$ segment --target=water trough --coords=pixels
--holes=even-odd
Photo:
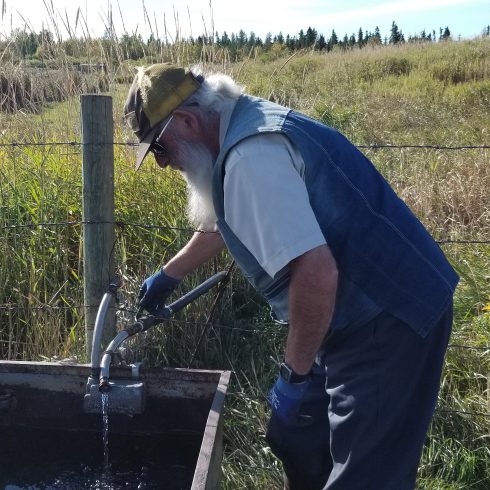
[[[230,371],[178,369],[140,368],[137,376],[145,388],[145,401],[143,413],[132,415],[120,413],[110,413],[109,445],[114,467],[120,466],[124,470],[130,461],[135,461],[138,485],[133,488],[217,489],[221,474],[223,407],[230,376]],[[84,479],[91,481],[101,479],[97,474],[102,443],[102,423],[100,414],[86,412],[83,401],[92,367],[87,364],[66,364],[43,362],[20,362],[0,361],[0,442],[0,488],[11,485],[15,488],[37,488],[33,475],[37,470],[28,467],[58,467],[46,474],[44,484],[51,478],[59,482],[76,466],[81,476],[75,488],[131,488],[131,483],[123,482],[120,487],[113,481],[108,487],[99,483],[85,486],[79,483]],[[134,378],[134,370],[129,366],[111,367],[111,377],[114,381]],[[55,457],[74,461],[60,478],[59,461],[50,461],[50,452],[62,454]],[[16,481],[16,465],[23,470],[24,481]],[[71,458],[66,447],[82,451]],[[163,476],[148,476],[152,471],[156,474],[166,466]],[[28,452],[34,452],[33,461],[29,461]],[[53,488],[68,488],[51,483]]]

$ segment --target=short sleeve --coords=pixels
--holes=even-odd
[[[272,277],[292,260],[310,250],[327,243],[310,205],[307,191],[302,175],[304,164],[301,156],[284,135],[268,133],[254,136],[243,141],[233,148],[228,156],[225,164],[224,193],[225,220],[230,228],[256,259],[265,271]]]

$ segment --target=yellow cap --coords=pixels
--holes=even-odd
[[[165,119],[200,87],[203,77],[195,77],[189,70],[167,63],[163,63],[139,68],[129,92],[124,109],[124,116],[127,123],[139,139],[140,143],[135,169],[139,168],[149,151],[161,122]]]

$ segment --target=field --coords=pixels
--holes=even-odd
[[[203,55],[184,45],[161,51],[150,59],[194,62],[203,56],[205,69],[224,71],[246,86],[247,92],[285,104],[334,126],[359,145],[436,238],[462,278],[455,299],[455,319],[437,411],[425,446],[417,488],[439,490],[486,489],[490,487],[490,118],[490,38],[469,41],[383,46],[332,52],[258,53],[234,62],[211,48]],[[192,233],[183,213],[185,188],[178,174],[147,164],[138,174],[133,171],[134,146],[125,144],[133,140],[120,118],[133,63],[110,59],[107,46],[93,47],[92,63],[110,60],[108,73],[81,74],[72,68],[69,59],[55,52],[42,67],[1,56],[0,191],[0,316],[0,358],[37,360],[73,357],[84,360],[83,271],[81,224],[81,167],[79,94],[88,91],[111,94],[114,98],[117,237],[114,250],[118,273],[123,278],[119,322],[129,321],[140,282],[181,247]],[[199,300],[165,327],[146,334],[128,346],[125,356],[159,366],[229,369],[234,370],[226,411],[223,489],[281,489],[281,469],[264,440],[268,409],[264,396],[276,376],[286,332],[270,321],[267,307],[235,270],[222,298],[211,329],[193,356],[213,298]],[[231,260],[225,253],[216,261],[183,282],[182,290],[190,289],[217,268],[227,268]]]

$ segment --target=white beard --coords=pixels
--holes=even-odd
[[[182,173],[187,183],[187,192],[188,196],[187,211],[188,218],[195,227],[204,231],[216,231],[216,223],[217,219],[213,204],[212,189],[212,179],[214,159],[209,149],[202,144],[196,143],[181,142],[179,146],[179,159],[185,169]]]

